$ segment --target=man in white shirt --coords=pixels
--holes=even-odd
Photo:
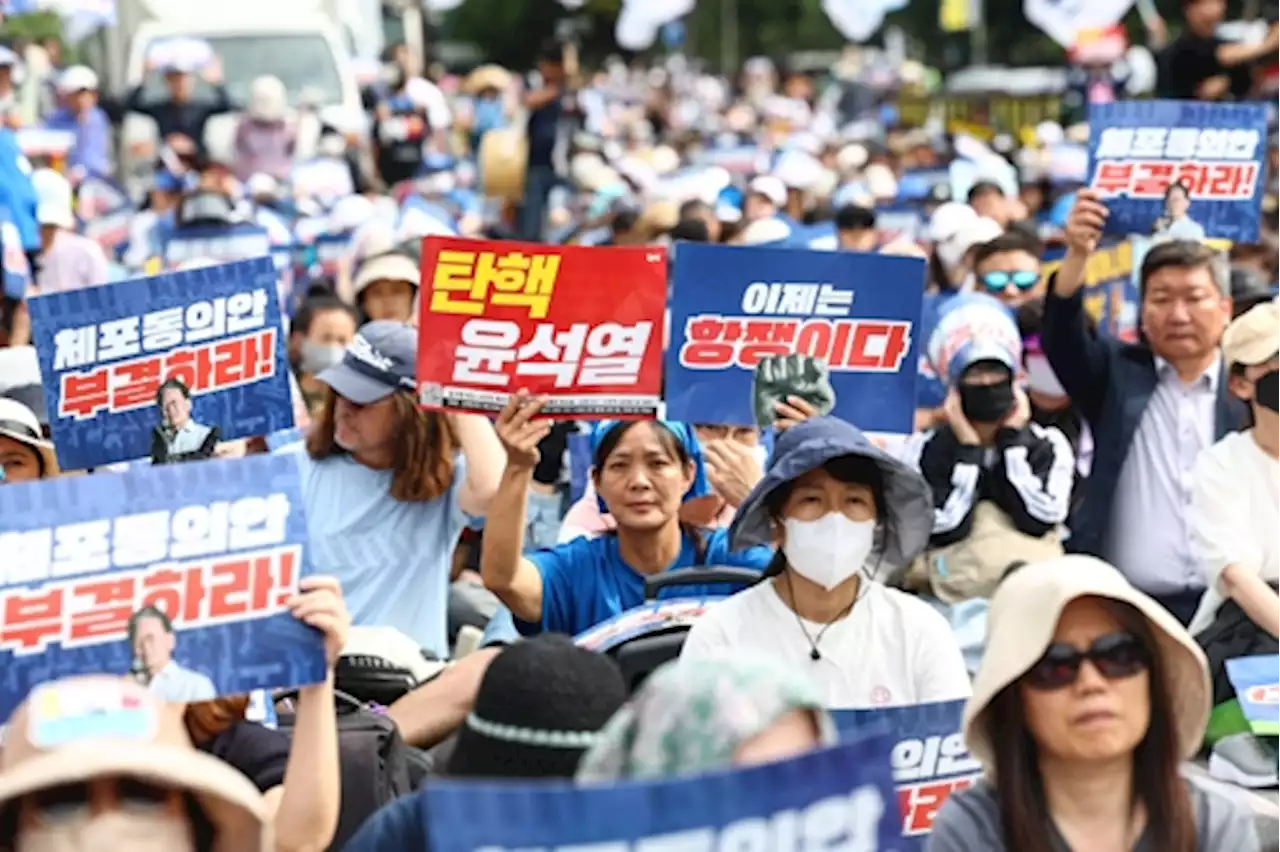
[[[162,464],[171,462],[204,459],[213,456],[219,437],[219,429],[198,423],[191,418],[190,392],[180,380],[170,379],[161,385],[157,392],[157,407],[161,410],[162,421],[153,432],[151,455],[153,464]]]
[[[1280,577],[1280,544],[1275,531],[1280,508],[1280,386],[1276,385],[1280,375],[1280,309],[1274,301],[1256,306],[1233,321],[1222,337],[1222,349],[1231,392],[1250,404],[1253,428],[1229,434],[1200,455],[1194,468],[1190,525],[1192,547],[1206,578],[1207,590],[1190,628],[1196,635],[1213,626],[1216,632],[1224,620],[1233,619],[1270,648],[1249,648],[1248,654],[1276,653],[1276,637],[1280,637],[1280,600],[1275,589]]]
[[[131,672],[148,684],[152,692],[165,701],[176,703],[186,703],[211,700],[217,697],[217,691],[210,678],[199,672],[183,667],[173,659],[176,639],[172,623],[163,611],[149,605],[136,611],[130,621],[129,636],[135,662]]]

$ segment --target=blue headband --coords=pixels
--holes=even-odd
[[[694,465],[694,476],[692,484],[682,498],[684,502],[714,493],[707,477],[703,453],[693,428],[688,423],[663,420],[656,421],[669,430],[685,448]],[[592,430],[590,444],[592,465],[594,466],[598,451],[606,436],[616,428],[623,426],[628,421],[598,421]],[[600,512],[605,514],[609,511],[602,498],[597,493],[597,501]]]

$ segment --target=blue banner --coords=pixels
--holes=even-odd
[[[169,269],[176,269],[184,264],[204,260],[220,263],[260,257],[271,254],[273,248],[270,235],[266,228],[256,224],[246,223],[230,226],[215,225],[205,226],[190,226],[177,229],[169,234],[163,247],[165,267]],[[274,282],[270,292],[277,292]]]
[[[831,412],[869,432],[908,433],[912,430],[918,348],[915,329],[920,318],[925,268],[921,259],[860,253],[682,244],[675,255],[670,303],[671,341],[666,353],[665,392],[668,418],[698,424],[770,425],[774,418],[773,403],[791,394],[803,397],[825,414]]]
[[[29,300],[33,337],[38,353],[50,424],[60,466],[69,471],[145,457],[163,440],[174,457],[194,451],[216,427],[214,441],[265,435],[294,425],[284,340],[275,292],[276,275],[270,257],[123,281],[112,285],[39,296]],[[187,399],[159,409],[156,394],[165,380],[180,381]]]
[[[918,852],[924,848],[924,838],[930,833],[935,815],[952,792],[970,787],[982,774],[981,765],[971,757],[963,741],[961,726],[964,700],[875,709],[832,711],[842,737],[858,738],[873,732],[888,732],[892,745],[890,761],[900,813],[902,839],[896,848],[904,852]]]
[[[1102,333],[1132,342],[1136,334],[1137,308],[1137,290],[1135,286],[1135,258],[1134,243],[1142,238],[1131,240],[1104,242],[1090,256],[1085,269],[1084,294],[1083,298],[1086,311]],[[1058,245],[1046,248],[1042,254],[1042,275],[1047,287],[1049,279],[1057,272],[1065,255],[1065,247]]]
[[[655,782],[576,787],[566,783],[493,783],[434,781],[418,794],[432,852],[516,851],[569,852],[570,847],[577,850],[679,849],[683,852],[714,852],[720,850],[846,849],[872,852],[897,848],[888,760],[889,739],[878,735],[777,763],[714,774]]]
[[[296,620],[284,607],[311,568],[305,544],[307,533],[296,460],[286,456],[253,456],[248,458],[138,469],[118,474],[64,477],[0,487],[0,608],[0,718],[6,718],[36,683],[83,673],[132,674],[168,700],[194,700],[318,682],[326,672],[321,634]]]
[[[1233,659],[1226,662],[1228,677],[1236,692],[1241,709],[1255,734],[1274,736],[1280,735],[1280,657],[1271,655]]]
[[[1252,243],[1258,238],[1261,199],[1266,183],[1267,119],[1265,107],[1252,104],[1217,104],[1180,101],[1135,101],[1092,105],[1090,113],[1089,185],[1106,199],[1110,212],[1106,225],[1107,232],[1123,235],[1138,234],[1167,239],[1194,239],[1219,238]]]

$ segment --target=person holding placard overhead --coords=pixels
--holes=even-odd
[[[708,531],[683,524],[680,511],[685,497],[705,475],[693,430],[687,424],[661,421],[614,422],[599,438],[594,450],[592,480],[597,493],[616,523],[617,531],[595,538],[584,538],[524,555],[527,496],[539,455],[538,445],[551,431],[552,421],[536,418],[546,400],[531,398],[523,391],[513,396],[497,420],[496,430],[507,450],[506,468],[486,522],[481,555],[481,573],[485,586],[509,608],[521,633],[558,632],[574,635],[645,602],[644,577],[675,569],[699,566],[737,566],[762,570],[771,555],[765,547],[733,551],[724,530]],[[682,587],[681,595],[697,595],[710,587]]]
[[[487,418],[478,415],[426,412],[416,406],[417,329],[395,321],[374,321],[363,326],[347,348],[343,360],[315,377],[330,390],[308,435],[305,454],[299,454],[311,552],[317,570],[340,580],[356,625],[394,627],[440,659],[448,657],[447,608],[452,552],[469,516],[486,515],[500,479],[506,456]]]
[[[748,656],[775,659],[803,670],[818,688],[826,707],[847,708],[912,704],[968,697],[969,684],[964,661],[946,620],[923,601],[872,580],[882,568],[893,570],[907,565],[926,545],[934,521],[928,484],[917,472],[875,447],[857,428],[837,418],[823,415],[789,427],[778,440],[767,472],[741,505],[728,534],[733,547],[774,544],[778,546],[761,583],[710,608],[691,629],[680,657],[683,663]]]

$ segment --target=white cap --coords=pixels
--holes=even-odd
[[[740,240],[743,245],[756,245],[780,242],[790,237],[791,229],[785,222],[776,218],[768,218],[751,222],[742,232]]]
[[[413,259],[403,254],[393,253],[371,258],[361,265],[353,281],[353,290],[357,296],[375,282],[380,280],[405,281],[418,288],[420,279],[420,272],[418,266]]]
[[[888,166],[878,163],[873,163],[865,168],[863,172],[863,178],[869,192],[877,199],[894,199],[897,195],[897,181],[892,171]]]
[[[973,247],[994,239],[1005,231],[998,223],[988,217],[980,217],[964,225],[952,236],[936,245],[935,251],[943,265],[950,269],[954,269],[960,265],[968,251]]]
[[[979,217],[975,210],[967,204],[959,202],[948,202],[939,206],[931,216],[927,229],[928,239],[933,242],[943,242],[954,236],[960,229],[978,219]]]
[[[822,164],[813,156],[802,151],[794,150],[785,152],[780,156],[773,171],[773,176],[779,179],[787,187],[800,190],[810,190],[818,183],[824,170]]]
[[[859,143],[850,143],[841,148],[836,156],[836,166],[840,173],[845,175],[859,169],[867,163],[869,155],[865,146]]]
[[[329,233],[340,234],[353,231],[372,218],[375,214],[374,202],[362,195],[351,195],[340,199],[335,202],[328,215],[326,227]]]
[[[97,91],[99,87],[99,78],[93,70],[83,65],[76,65],[68,68],[62,72],[57,81],[57,90],[63,94],[70,94],[82,91]]]
[[[36,170],[30,177],[37,201],[36,218],[39,225],[50,225],[65,229],[74,229],[76,224],[74,210],[72,187],[65,177],[54,170],[45,168]]]
[[[271,196],[278,196],[280,192],[280,183],[273,177],[265,173],[259,172],[250,176],[246,182],[245,187],[246,192],[250,197]]]
[[[275,122],[283,119],[287,108],[287,92],[284,84],[279,78],[272,75],[261,75],[254,79],[251,85],[247,110],[250,116],[261,121]]]
[[[748,188],[749,193],[763,196],[767,199],[776,207],[781,207],[785,205],[787,198],[787,189],[782,180],[775,176],[769,175],[760,175],[751,181]]]

